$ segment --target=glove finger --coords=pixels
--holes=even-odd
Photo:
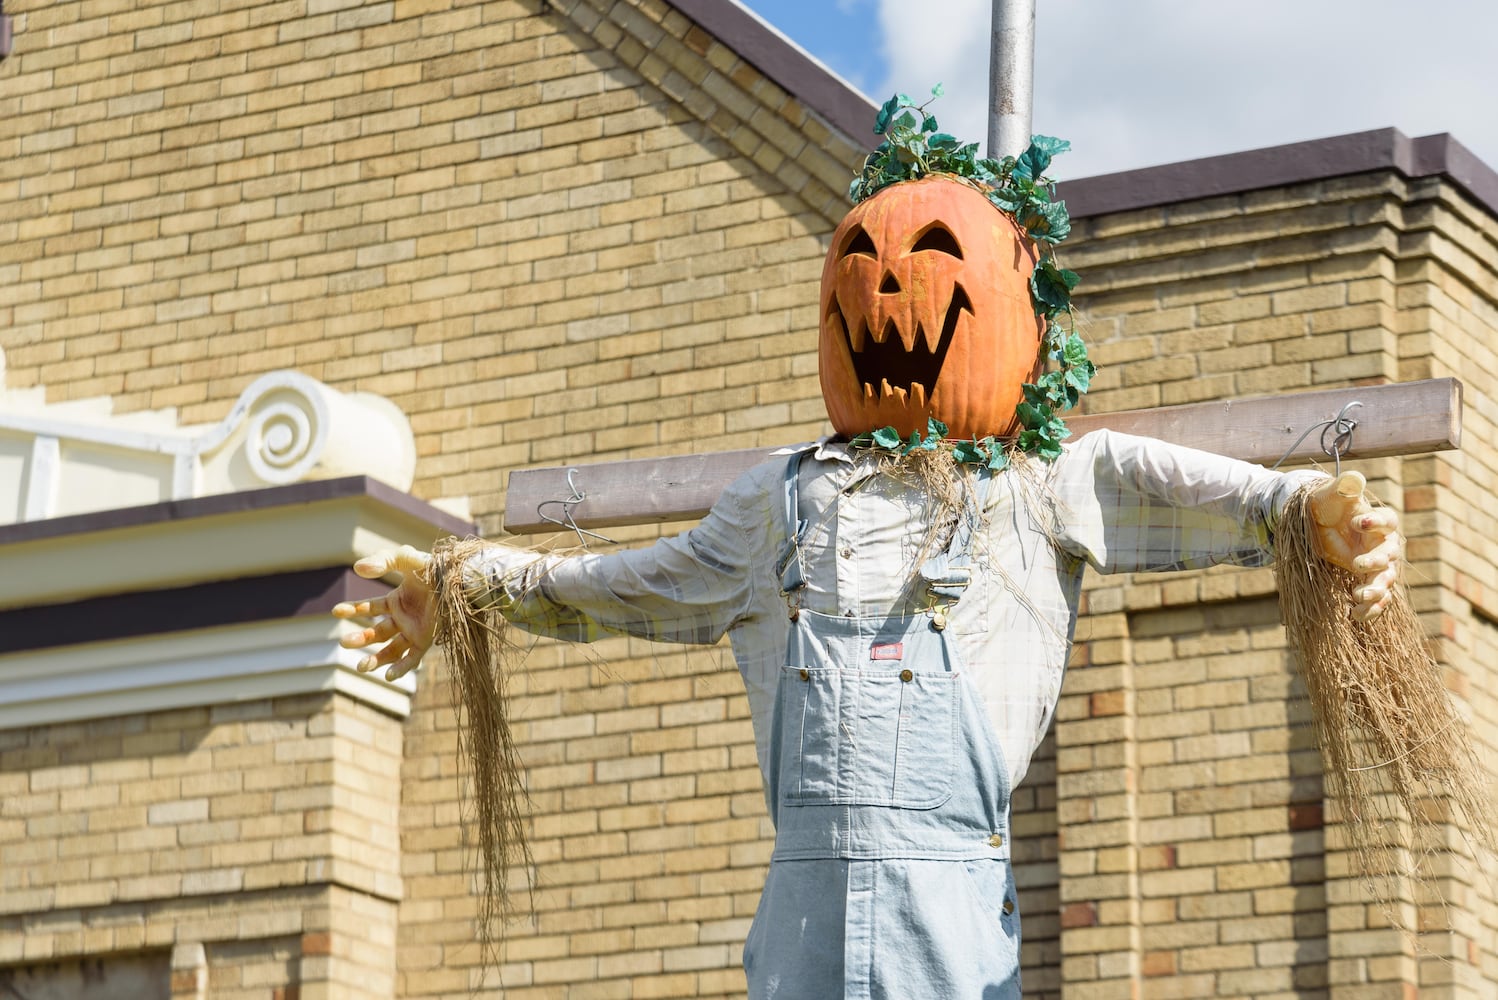
[[[389,606],[387,597],[383,596],[376,598],[354,602],[341,602],[332,608],[332,614],[336,617],[345,619],[354,618],[368,618],[388,614]]]
[[[394,554],[389,567],[403,574],[420,573],[424,571],[430,563],[432,558],[430,554],[419,550],[409,545],[402,545]]]
[[[1359,505],[1367,506],[1362,496],[1366,481],[1360,472],[1345,472],[1316,489],[1312,498],[1312,514],[1317,523],[1327,527],[1345,522],[1357,512]]]
[[[418,666],[424,651],[413,649],[387,670],[385,677],[387,681],[395,681]]]
[[[396,553],[389,551],[382,551],[361,558],[354,563],[354,570],[358,575],[367,579],[377,579],[384,576],[393,569]]]
[[[358,671],[366,673],[387,665],[395,661],[408,652],[411,644],[403,637],[396,637],[379,650],[360,661],[358,665]]]
[[[1385,591],[1381,596],[1375,599],[1361,602],[1352,609],[1351,615],[1353,619],[1362,622],[1368,622],[1374,620],[1385,611],[1391,598],[1390,592]]]
[[[1392,534],[1397,530],[1398,522],[1398,516],[1391,508],[1373,508],[1358,517],[1355,527],[1359,530],[1369,534],[1380,536],[1387,536]]]
[[[1354,558],[1352,566],[1355,573],[1373,573],[1383,571],[1398,564],[1401,539],[1396,535],[1385,536],[1378,545]]]
[[[341,636],[339,642],[342,647],[349,649],[361,649],[394,635],[399,630],[394,627],[393,620],[387,616],[377,619],[373,626]],[[388,633],[382,636],[378,633],[387,626],[391,627]]]

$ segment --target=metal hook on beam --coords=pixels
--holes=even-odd
[[[587,494],[579,488],[574,479],[578,470],[570,467],[567,471],[567,483],[570,493],[567,497],[540,501],[536,507],[536,514],[539,519],[571,530],[577,534],[580,545],[586,550],[588,546],[585,536],[592,537],[612,545],[615,541],[602,534],[581,527],[577,524],[573,515],[573,508],[587,499]],[[559,519],[547,513],[544,509],[552,505],[562,505],[562,515]]]
[[[1350,415],[1354,408],[1362,408],[1362,402],[1354,400],[1344,405],[1334,418],[1313,424],[1302,433],[1270,469],[1277,469],[1292,455],[1303,441],[1313,432],[1320,429],[1321,433],[1320,441],[1323,452],[1334,461],[1335,475],[1340,475],[1340,459],[1352,450],[1353,436],[1359,422]],[[1329,443],[1327,435],[1335,431]]]

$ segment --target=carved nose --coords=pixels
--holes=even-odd
[[[897,293],[901,290],[901,286],[892,273],[886,272],[878,291],[883,294],[890,294]]]

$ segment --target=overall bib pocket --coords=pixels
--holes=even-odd
[[[908,669],[858,670],[784,667],[779,683],[780,755],[779,785],[785,806],[857,805],[934,810],[952,796],[961,693],[957,674],[949,672],[915,672]]]

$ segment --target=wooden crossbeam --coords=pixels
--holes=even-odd
[[[1343,413],[1358,422],[1345,458],[1353,459],[1454,449],[1460,446],[1462,385],[1455,378],[1185,405],[1068,418],[1075,436],[1103,428],[1156,438],[1257,463],[1272,465],[1288,453],[1287,462],[1328,459],[1316,430],[1297,441],[1306,431]],[[778,448],[751,449],[515,471],[510,474],[504,527],[515,534],[557,531],[560,526],[542,515],[560,519],[565,508],[558,501],[573,496],[574,488],[586,498],[569,506],[577,527],[592,528],[693,519],[703,516],[730,482],[749,468],[769,458]]]

